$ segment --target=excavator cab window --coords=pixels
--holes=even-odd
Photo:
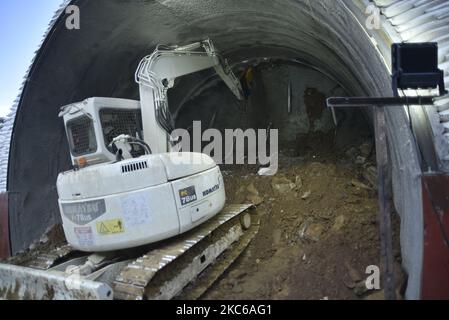
[[[92,119],[85,115],[72,120],[67,123],[67,132],[70,149],[73,156],[77,157],[96,152],[97,150],[97,145],[93,123]]]
[[[113,139],[121,135],[129,135],[137,138],[142,139],[143,135],[141,114],[139,110],[118,109],[110,108],[104,108],[100,110],[100,118],[104,139],[106,146],[111,153],[116,154],[118,150],[116,150],[115,146],[110,146]],[[134,157],[145,155],[145,151],[143,147],[137,144],[132,145],[131,155]]]

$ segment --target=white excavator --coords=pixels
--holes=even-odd
[[[219,259],[223,253],[233,246],[240,249],[225,259],[228,266],[255,234],[251,222],[250,205],[225,206],[225,189],[222,175],[216,163],[206,154],[174,151],[176,142],[170,135],[175,128],[168,106],[167,91],[175,85],[176,78],[212,67],[239,100],[245,100],[241,84],[225,60],[220,57],[209,39],[186,46],[178,47],[158,46],[153,54],[144,58],[139,65],[135,77],[140,89],[140,101],[112,98],[92,98],[62,107],[60,115],[64,120],[73,166],[73,170],[59,174],[57,181],[60,213],[68,246],[37,258],[27,266],[0,265],[0,298],[68,299],[167,299],[175,297],[205,269]],[[173,264],[176,272],[170,269]]]

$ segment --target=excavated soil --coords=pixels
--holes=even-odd
[[[28,249],[23,251],[1,263],[7,263],[22,266],[27,266],[37,257],[50,253],[51,251],[59,248],[67,244],[62,226],[63,225],[58,224],[47,229],[43,236],[37,241],[31,245]]]
[[[205,295],[206,299],[383,299],[383,292],[367,292],[365,284],[367,267],[373,265],[380,266],[379,228],[377,195],[375,189],[375,177],[370,176],[374,169],[374,147],[370,140],[339,150],[318,142],[323,137],[313,137],[311,142],[302,144],[308,151],[299,156],[298,149],[290,150],[281,156],[279,173],[274,177],[262,177],[257,175],[257,167],[226,168],[224,172],[228,203],[256,203],[261,217],[261,229],[246,251],[237,261]],[[399,227],[398,215],[393,216],[398,292],[404,281],[400,268]]]

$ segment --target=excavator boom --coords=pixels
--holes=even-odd
[[[176,78],[211,68],[214,68],[216,72],[237,98],[242,101],[245,99],[242,87],[239,80],[232,71],[226,60],[222,59],[215,49],[210,39],[184,46],[176,47],[158,46],[152,54],[142,59],[136,72],[135,79],[140,88],[141,106],[144,134],[144,139],[155,153],[161,153],[169,151],[168,140],[167,135],[171,133],[174,129],[174,124],[169,111],[167,100],[167,91],[173,87]]]

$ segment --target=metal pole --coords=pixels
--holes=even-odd
[[[434,105],[435,97],[429,96],[419,96],[417,97],[333,97],[327,99],[327,105],[332,108],[339,107],[352,107],[383,106],[396,107],[406,105],[426,105],[430,106]]]
[[[381,261],[384,272],[384,282],[385,298],[388,300],[396,300],[394,273],[394,260],[392,238],[391,215],[391,201],[392,195],[391,184],[392,178],[388,166],[388,150],[387,141],[385,107],[378,106],[374,108],[374,121],[376,145],[376,152],[378,172],[378,188],[380,231],[381,253]]]

